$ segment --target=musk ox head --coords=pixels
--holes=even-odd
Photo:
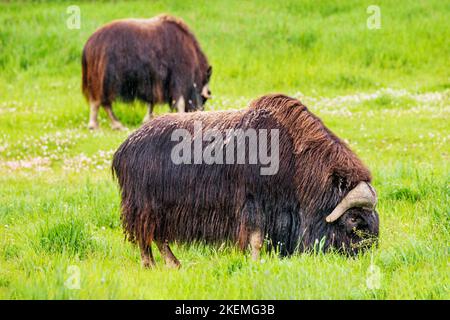
[[[212,74],[212,67],[208,65],[206,72],[198,77],[199,80],[194,83],[188,96],[188,110],[191,111],[198,111],[196,110],[203,111],[204,109],[204,105],[207,100],[212,98],[211,93],[209,86],[209,82]]]
[[[375,191],[371,185],[367,182],[360,182],[357,186],[348,193],[336,207],[326,218],[326,222],[332,227],[330,241],[327,245],[335,248],[344,253],[353,255],[368,248],[377,243],[379,232],[379,216],[376,210],[377,196]]]

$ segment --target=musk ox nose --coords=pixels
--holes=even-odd
[[[378,234],[376,231],[375,233],[370,230],[367,230],[355,229],[351,238],[350,246],[353,252],[356,253],[360,251],[363,251],[370,248],[374,246],[378,246]]]
[[[350,248],[351,252],[349,253],[357,254],[357,253],[366,251],[373,247],[377,247],[378,245],[378,238],[372,235],[364,238],[362,238],[357,241],[352,241],[350,245]]]

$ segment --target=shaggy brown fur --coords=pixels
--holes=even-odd
[[[88,40],[84,48],[82,58],[82,89],[83,93],[90,103],[94,113],[99,106],[103,105],[114,124],[117,120],[112,112],[112,104],[118,97],[127,102],[137,99],[146,102],[149,106],[149,115],[151,115],[153,105],[157,103],[168,103],[172,108],[182,96],[185,102],[185,111],[191,111],[202,108],[208,96],[202,95],[202,90],[208,84],[211,74],[211,68],[195,37],[184,22],[180,19],[166,15],[162,15],[151,19],[130,19],[113,21],[97,30]],[[98,124],[93,114],[91,118],[90,126],[96,127]]]
[[[376,238],[378,234],[378,213],[358,208],[352,208],[334,223],[327,223],[325,219],[350,190],[362,181],[370,182],[371,176],[368,170],[346,144],[326,128],[322,122],[297,100],[281,95],[268,95],[254,101],[247,110],[184,114],[171,114],[154,119],[135,132],[122,144],[114,155],[113,168],[121,189],[122,203],[122,220],[128,238],[139,243],[141,248],[148,248],[153,241],[190,243],[196,241],[219,243],[230,240],[245,248],[252,243],[252,236],[259,233],[269,241],[269,248],[277,247],[282,255],[312,249],[317,241],[324,240],[323,250],[334,248],[348,252],[358,252],[357,243],[364,239],[354,231],[361,231]],[[259,172],[260,165],[240,165],[174,164],[170,159],[171,150],[177,142],[171,141],[171,133],[178,128],[184,128],[193,133],[193,121],[202,121],[204,130],[214,128],[222,132],[231,128],[279,129],[279,169],[277,175],[261,176]]]

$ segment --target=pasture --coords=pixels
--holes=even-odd
[[[171,1],[126,1],[93,3],[85,1],[0,2],[0,299],[450,299],[450,147],[450,23],[450,3],[443,1],[376,1],[381,10],[381,28],[373,31],[366,27],[368,1],[345,1],[338,5],[333,1],[222,1],[218,2],[175,0]],[[230,245],[215,247],[199,244],[192,246],[176,245],[172,248],[184,267],[179,270],[166,269],[156,249],[157,269],[146,270],[141,267],[139,249],[124,240],[119,217],[119,192],[110,170],[112,154],[129,133],[139,126],[146,111],[143,105],[116,104],[113,110],[130,131],[119,132],[111,130],[104,111],[100,112],[100,130],[91,133],[87,128],[88,106],[81,93],[81,50],[89,35],[100,26],[114,19],[129,17],[150,17],[163,12],[182,17],[194,32],[213,67],[211,88],[214,98],[206,103],[206,110],[242,109],[253,99],[269,92],[282,92],[298,98],[334,132],[345,140],[371,170],[379,197],[380,243],[378,248],[352,259],[335,254],[307,253],[281,259],[273,254],[263,253],[261,261],[256,263]],[[67,29],[67,7],[74,4],[81,8],[81,29]],[[156,108],[157,115],[168,111],[167,105]]]

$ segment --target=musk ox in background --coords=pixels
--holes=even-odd
[[[119,148],[114,155],[112,167],[121,189],[121,218],[128,239],[139,244],[144,266],[154,265],[150,244],[155,242],[168,265],[178,266],[179,262],[168,247],[171,242],[186,243],[201,241],[208,243],[221,243],[228,241],[238,244],[242,249],[251,248],[253,258],[257,259],[265,237],[269,248],[278,248],[281,255],[289,255],[296,251],[307,251],[319,246],[324,251],[332,249],[349,254],[356,253],[376,242],[379,230],[379,218],[375,208],[377,196],[370,184],[371,176],[369,171],[343,141],[336,136],[298,100],[282,95],[268,95],[253,101],[249,108],[241,111],[199,112],[195,114],[168,114],[149,121],[131,135]],[[277,129],[279,141],[279,167],[275,175],[260,175],[261,164],[177,164],[172,161],[171,153],[178,142],[173,140],[173,131],[183,128],[193,134],[195,143],[194,125],[195,121],[201,121],[204,127],[223,132],[229,129]],[[219,147],[224,151],[230,140],[226,139]]]
[[[208,84],[212,71],[207,59],[193,34],[182,20],[167,15],[163,15],[148,19],[130,19],[114,21],[100,28],[90,37],[85,45],[82,56],[82,91],[90,105],[90,112],[89,129],[98,129],[97,113],[101,104],[111,121],[113,129],[119,129],[124,128],[112,111],[112,104],[116,98],[120,98],[124,101],[130,102],[136,99],[143,101],[148,105],[148,112],[144,121],[151,118],[153,105],[159,103],[168,103],[171,108],[176,108],[179,112],[192,111],[203,109],[203,105],[210,96]]]

